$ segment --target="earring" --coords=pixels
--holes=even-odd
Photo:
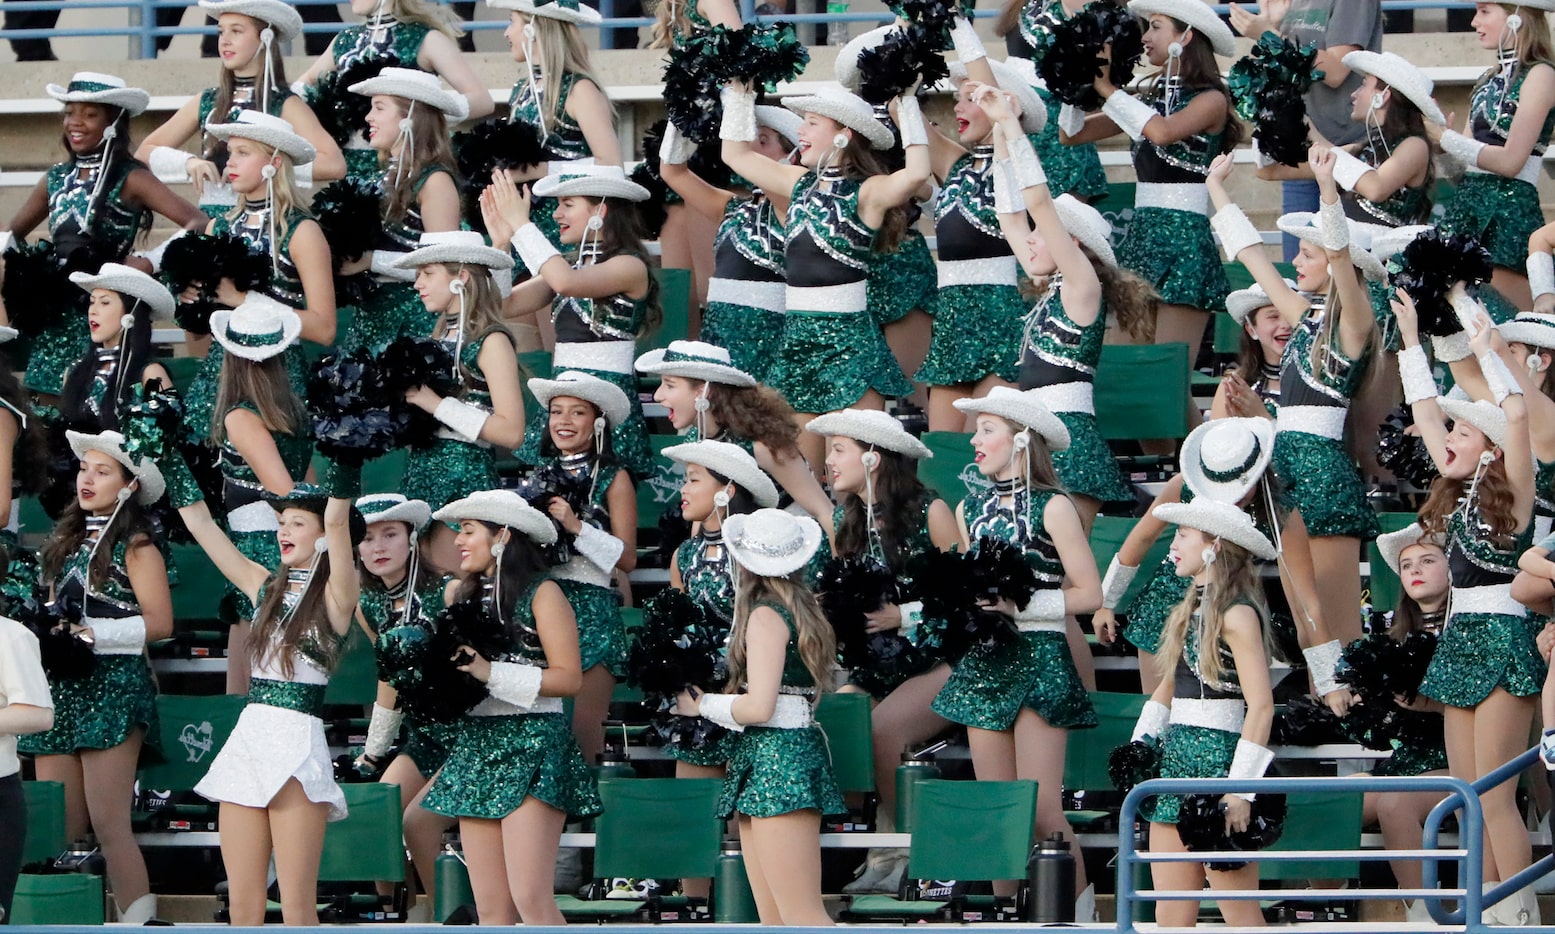
[[[1374,93],[1371,98],[1370,108],[1374,110],[1381,108],[1386,102],[1384,93],[1380,91]]]
[[[450,293],[456,296],[463,294],[465,290],[465,284],[462,280],[456,279],[450,283]]]
[[[1495,455],[1493,451],[1488,450],[1481,453],[1479,457],[1479,465],[1487,467],[1495,460]]]

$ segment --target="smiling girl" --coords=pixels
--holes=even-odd
[[[1236,365],[1221,380],[1212,403],[1210,418],[1217,419],[1229,416],[1274,418],[1278,410],[1281,381],[1281,361],[1294,329],[1263,288],[1256,284],[1227,296],[1227,310],[1239,327],[1239,345]]]
[[[151,358],[152,321],[171,317],[176,301],[160,282],[139,270],[109,262],[96,273],[71,273],[71,281],[89,293],[88,322],[93,348],[67,374],[60,404],[60,415],[64,424],[88,431],[118,428],[120,413],[135,388],[151,380],[160,380],[164,388],[171,388],[171,380],[165,369]]]

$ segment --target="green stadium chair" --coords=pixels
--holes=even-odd
[[[1270,851],[1321,850],[1352,851],[1360,849],[1361,844],[1363,796],[1359,792],[1332,792],[1291,794],[1287,796],[1287,816],[1281,838],[1270,847]],[[1259,863],[1261,880],[1353,879],[1359,876],[1358,860],[1337,858],[1332,860]]]
[[[27,866],[52,860],[65,850],[66,845],[64,785],[60,782],[42,781],[28,781],[23,783],[27,832],[22,855],[22,866]]]
[[[1400,582],[1398,576],[1383,560],[1376,543],[1372,541],[1366,545],[1370,572],[1368,587],[1367,601],[1374,611],[1389,611],[1396,607],[1400,593]],[[1377,516],[1382,533],[1398,531],[1416,522],[1418,517],[1413,513],[1382,513]]]
[[[407,455],[406,449],[396,449],[382,456],[369,461],[363,465],[361,475],[362,490],[364,494],[400,492]]]
[[[1232,290],[1238,290],[1252,286],[1254,282],[1252,275],[1244,266],[1236,262],[1227,262],[1222,264],[1229,283]],[[1276,270],[1282,277],[1294,281],[1296,275],[1294,267],[1291,263],[1280,261],[1273,264]]]
[[[639,530],[653,530],[657,541],[656,533],[661,515],[666,508],[680,502],[680,491],[684,481],[684,467],[662,456],[663,449],[683,442],[685,438],[674,434],[655,434],[649,436],[655,471],[654,475],[645,481],[635,484],[638,512],[637,526]]]
[[[526,412],[532,411],[539,405],[528,387],[528,380],[532,378],[548,379],[553,375],[552,356],[549,351],[537,350],[518,354],[521,390]]]
[[[1241,335],[1245,333],[1243,328],[1230,314],[1216,314],[1214,318],[1213,350],[1217,355],[1234,356],[1239,352]]]
[[[138,774],[143,788],[165,791],[189,791],[203,778],[211,763],[232,731],[246,703],[245,697],[228,695],[193,696],[165,694],[157,696],[157,705],[164,761],[144,768]]]
[[[1096,416],[1101,434],[1108,440],[1180,439],[1186,437],[1190,362],[1186,343],[1155,345],[1104,345],[1095,380],[1094,400]]]
[[[47,536],[53,530],[53,521],[48,516],[37,496],[27,496],[20,499],[18,509],[19,530],[21,535]]]
[[[1137,185],[1132,182],[1113,182],[1108,185],[1108,194],[1096,207],[1112,227],[1112,244],[1117,244],[1123,239],[1134,214],[1134,207]]]
[[[908,880],[992,881],[1025,879],[1027,860],[1033,844],[1037,786],[1033,781],[992,782],[986,781],[922,781],[916,785],[911,806],[913,831],[906,876]],[[852,898],[843,920],[866,922],[894,920],[923,921],[950,913],[952,917],[963,906],[940,900],[902,900],[893,896],[873,895]],[[964,905],[993,904],[988,897],[969,896],[962,901]]]
[[[207,554],[197,544],[173,544],[169,546],[174,564],[178,570],[178,582],[171,589],[175,622],[183,624],[179,629],[189,629],[191,624],[209,623],[218,619],[220,605],[227,591],[226,579],[219,573]]]
[[[175,388],[184,391],[194,380],[205,360],[204,356],[186,356],[159,358],[155,361],[162,365],[171,379]]]
[[[1097,568],[1105,575],[1106,570],[1138,520],[1128,517],[1097,516],[1093,524],[1089,540]],[[1156,567],[1166,555],[1170,546],[1171,536],[1164,533],[1152,545],[1139,565],[1140,571],[1118,604],[1120,611],[1125,610],[1148,583],[1150,575],[1146,572]]]
[[[987,487],[988,483],[978,472],[972,461],[973,452],[969,444],[971,433],[934,431],[923,433],[921,440],[933,453],[933,457],[918,460],[918,478],[954,510],[971,490]]]
[[[816,722],[825,734],[834,776],[842,793],[869,793],[875,790],[873,746],[871,736],[871,698],[863,693],[830,693],[822,697],[815,711]]]
[[[667,348],[672,341],[688,339],[691,309],[691,269],[659,268],[654,270],[659,282],[659,297],[663,317],[659,327],[640,338],[638,342],[638,352],[643,353],[649,350]]]
[[[623,703],[623,704],[640,703],[644,698],[642,691],[623,680],[618,680],[615,685],[612,696],[612,704]],[[623,607],[620,611],[627,636],[627,644],[630,645],[635,633],[642,625],[642,610],[638,608]]]
[[[372,704],[376,696],[378,677],[374,645],[360,626],[353,625],[348,633],[340,659],[327,684],[324,703],[332,705],[365,706]]]
[[[11,914],[7,921],[11,926],[48,925],[103,925],[105,921],[104,906],[104,884],[101,876],[82,873],[43,874],[23,874],[18,878]]]

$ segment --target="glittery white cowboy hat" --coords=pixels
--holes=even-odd
[[[1020,391],[1007,386],[996,386],[984,397],[956,400],[953,404],[957,410],[971,414],[991,414],[1012,420],[1038,433],[1050,451],[1066,450],[1070,444],[1070,436],[1066,425],[1040,401],[1037,390]]]
[[[1215,54],[1224,57],[1234,57],[1236,52],[1235,38],[1231,30],[1210,5],[1200,0],[1130,0],[1127,7],[1130,12],[1141,18],[1147,18],[1152,15],[1163,14],[1185,24],[1209,41]]]
[[[787,577],[807,564],[823,541],[824,535],[819,525],[808,516],[798,516],[773,508],[765,508],[749,514],[731,516],[723,521],[723,543],[728,552],[741,568],[764,577]]]
[[[697,464],[732,482],[749,493],[760,508],[774,508],[780,499],[777,489],[771,478],[761,470],[753,456],[742,448],[731,443],[708,440],[675,445],[665,448],[662,453],[667,458],[681,464]]]
[[[1258,558],[1272,560],[1277,557],[1276,549],[1266,536],[1257,529],[1250,516],[1236,505],[1208,499],[1196,499],[1189,503],[1166,503],[1152,509],[1152,516],[1166,523],[1199,530],[1215,538],[1229,541],[1242,547]]]
[[[533,16],[539,16],[576,24],[587,25],[596,24],[602,21],[602,16],[598,11],[590,7],[581,5],[577,0],[546,0],[537,4],[529,0],[486,0],[488,8],[522,13]]]
[[[150,101],[150,94],[143,89],[128,87],[123,79],[116,76],[92,72],[76,72],[66,87],[50,84],[46,85],[46,93],[52,98],[62,103],[86,103],[103,104],[121,108],[131,117],[138,116],[146,110]]]
[[[783,98],[781,104],[798,115],[814,113],[828,118],[864,136],[873,149],[888,150],[895,144],[895,138],[891,131],[875,117],[874,108],[860,97],[839,87],[822,86],[815,94]]]
[[[550,517],[532,507],[515,491],[503,489],[476,492],[447,504],[433,513],[432,518],[440,522],[457,523],[466,520],[487,522],[512,529],[543,545],[553,544],[557,539],[557,527]]]
[[[164,285],[151,276],[137,269],[117,263],[105,263],[95,275],[84,272],[72,272],[68,279],[88,293],[96,289],[105,289],[121,293],[144,302],[150,307],[154,318],[170,318],[176,308],[176,301]],[[130,309],[127,304],[124,312],[129,313]]]
[[[279,0],[200,0],[199,6],[214,18],[226,13],[242,14],[266,24],[273,30],[275,40],[289,41],[302,34],[303,19],[294,7]]]
[[[1273,304],[1264,288],[1256,283],[1249,287],[1231,292],[1226,299],[1227,311],[1239,325],[1244,325],[1251,314],[1262,308]],[[1296,290],[1295,283],[1286,278],[1285,282],[1291,289]]]
[[[1383,264],[1403,250],[1425,231],[1433,229],[1431,225],[1407,225],[1395,228],[1368,224],[1363,226],[1371,231],[1371,255]]]
[[[1207,422],[1192,431],[1184,441],[1179,458],[1185,482],[1193,492],[1196,502],[1199,497],[1238,504],[1255,486],[1269,465],[1274,444],[1274,424],[1269,418],[1223,418]]]
[[[94,434],[66,431],[67,443],[77,458],[82,458],[87,451],[97,451],[110,457],[129,471],[139,484],[136,496],[139,503],[148,505],[160,499],[165,490],[165,481],[157,465],[149,458],[141,458],[138,462],[124,450],[124,436],[116,431],[106,431]]]
[[[1352,262],[1369,280],[1380,281],[1387,277],[1384,263],[1371,252],[1374,232],[1371,225],[1359,223],[1347,219],[1350,237],[1348,251]],[[1318,224],[1318,214],[1311,212],[1292,212],[1281,216],[1276,223],[1282,232],[1322,247],[1323,242],[1322,232]]]
[[[1521,343],[1535,348],[1555,349],[1555,315],[1532,312],[1520,312],[1512,320],[1496,326],[1504,340],[1510,343]]]
[[[1417,545],[1428,545],[1445,550],[1445,536],[1428,533],[1417,521],[1400,530],[1379,535],[1376,540],[1377,549],[1384,561],[1396,574],[1400,574],[1400,564],[1402,552],[1407,548]]]
[[[1054,206],[1068,232],[1088,248],[1108,267],[1117,268],[1118,263],[1110,241],[1112,226],[1096,208],[1077,199],[1067,192],[1053,199]]]
[[[212,335],[228,353],[255,362],[266,360],[281,353],[298,341],[302,327],[300,316],[291,308],[254,289],[242,304],[233,310],[220,309],[211,315],[210,324]]]
[[[355,504],[366,524],[395,521],[407,523],[414,531],[425,527],[431,519],[430,505],[421,500],[411,500],[398,493],[378,493],[357,498]]]
[[[205,129],[211,136],[225,141],[235,137],[253,140],[285,154],[297,165],[312,163],[316,155],[316,149],[306,139],[296,133],[292,124],[284,119],[254,110],[244,110],[233,122],[208,124]]]
[[[751,387],[756,385],[755,379],[732,364],[730,355],[726,349],[700,341],[674,340],[666,348],[651,350],[638,357],[634,368],[641,373],[674,376],[739,387]]]
[[[769,105],[756,105],[755,110],[757,125],[773,130],[791,147],[798,144],[798,133],[803,120],[799,115],[785,108]]]
[[[564,371],[552,379],[531,378],[527,385],[543,409],[548,407],[552,399],[558,397],[569,397],[582,399],[597,406],[610,426],[618,425],[625,421],[631,412],[628,398],[620,387],[606,380],[578,371]]]
[[[1419,109],[1426,120],[1438,125],[1445,125],[1445,117],[1433,98],[1434,82],[1412,63],[1395,53],[1358,50],[1345,54],[1342,59],[1344,66],[1354,71],[1375,76],[1391,89],[1406,98]]]
[[[481,234],[473,231],[445,231],[420,234],[417,248],[396,260],[393,265],[397,268],[413,269],[435,263],[452,263],[481,266],[491,269],[512,269],[515,263],[510,253],[488,246]]]
[[[382,69],[377,76],[348,86],[349,91],[364,96],[387,95],[425,104],[435,108],[456,122],[464,120],[468,115],[468,99],[456,91],[444,88],[436,75],[416,69],[391,67]]]
[[[834,65],[834,76],[836,81],[849,92],[856,94],[861,87],[862,75],[858,67],[859,57],[867,50],[878,47],[891,33],[901,31],[901,27],[896,21],[869,30],[853,37],[838,50]]]
[[[14,340],[19,336],[19,330],[8,326],[0,326],[0,343],[5,343]]]
[[[1031,83],[1014,68],[1006,63],[989,58],[984,58],[992,71],[999,87],[1012,95],[1019,104],[1021,128],[1028,134],[1041,133],[1046,126],[1047,114],[1046,106]],[[958,61],[949,65],[949,76],[953,85],[960,85],[967,77],[966,67]]]
[[[1472,401],[1447,397],[1438,397],[1437,401],[1444,414],[1454,422],[1463,421],[1482,432],[1492,444],[1498,447],[1502,446],[1506,439],[1508,428],[1506,416],[1500,407],[1487,400]]]
[[[840,411],[824,414],[810,421],[804,426],[806,431],[821,435],[847,437],[867,446],[885,449],[916,460],[934,457],[932,451],[904,428],[899,420],[883,411],[873,410],[845,409]]]
[[[645,188],[629,180],[619,166],[596,164],[581,164],[569,162],[551,162],[551,172],[533,183],[534,196],[561,198],[575,196],[602,198],[616,198],[636,202],[647,200],[649,194]]]

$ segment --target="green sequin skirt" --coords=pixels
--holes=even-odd
[[[1372,775],[1387,777],[1412,777],[1428,772],[1448,769],[1448,761],[1444,745],[1418,746],[1405,744],[1395,748],[1389,758],[1380,760],[1372,770]]]
[[[408,498],[423,500],[435,511],[448,503],[478,491],[497,489],[501,484],[496,469],[493,449],[456,439],[438,439],[429,447],[413,447],[409,449],[399,491]]]
[[[781,392],[796,412],[817,414],[841,410],[857,403],[870,388],[889,398],[910,395],[912,388],[886,343],[875,318],[866,313],[789,312],[777,361],[769,373],[769,385]]]
[[[342,350],[364,347],[375,353],[380,352],[399,336],[412,336],[423,337],[431,334],[439,316],[428,312],[419,295],[410,284],[399,282],[377,284],[351,317],[349,328],[339,345]]]
[[[1124,480],[1112,451],[1101,435],[1094,415],[1076,412],[1057,412],[1057,416],[1069,429],[1070,445],[1066,450],[1052,452],[1052,463],[1066,491],[1073,494],[1084,495],[1103,502],[1133,502],[1133,491]]]
[[[65,312],[65,321],[43,330],[30,338],[28,342],[29,353],[24,379],[25,388],[36,392],[56,395],[61,394],[65,377],[72,366],[82,358],[91,345],[90,335],[85,316],[75,304]]]
[[[1048,179],[1048,186],[1055,197],[1060,194],[1069,193],[1084,201],[1093,201],[1104,197],[1110,192],[1105,170],[1101,164],[1098,151],[1094,144],[1064,145],[1059,138],[1058,120],[1061,103],[1042,87],[1036,90],[1043,99],[1048,111],[1048,118],[1042,133],[1028,135],[1036,150]]]
[[[84,678],[49,678],[49,685],[54,707],[54,726],[49,731],[17,737],[19,752],[37,755],[71,755],[83,750],[105,750],[121,745],[136,727],[145,728],[144,748],[154,756],[160,753],[160,734],[155,702],[156,687],[147,658],[142,654],[130,655],[96,655],[94,670]]]
[[[1309,535],[1313,537],[1350,537],[1368,540],[1379,535],[1379,527],[1358,471],[1343,442],[1304,432],[1284,431],[1276,434],[1271,466],[1282,485],[1282,503],[1288,509],[1299,509]]]
[[[873,256],[867,283],[867,302],[870,312],[881,327],[898,321],[914,309],[920,309],[931,315],[936,313],[937,274],[934,260],[923,235],[915,229],[910,229],[894,252]]]
[[[575,818],[594,816],[604,810],[594,778],[575,741],[566,715],[557,713],[489,717],[465,716],[459,723],[454,747],[423,801],[422,807],[445,816],[500,820],[514,811],[530,796]]]
[[[1537,624],[1524,617],[1490,613],[1453,613],[1447,623],[1421,686],[1420,693],[1447,705],[1462,708],[1474,708],[1498,686],[1516,697],[1539,695],[1546,675],[1546,665],[1535,644]]]
[[[1228,776],[1240,733],[1200,727],[1173,724],[1168,726],[1162,737],[1162,757],[1158,778],[1219,778]],[[1176,824],[1183,797],[1178,795],[1161,795],[1146,801],[1141,809],[1142,815],[1151,822]]]
[[[720,767],[728,764],[733,755],[737,732],[725,730],[701,747],[693,749],[684,748],[676,741],[667,741],[662,747],[664,752],[670,759],[692,765],[706,767]]]
[[[407,719],[406,740],[399,753],[409,758],[424,777],[432,777],[445,764],[457,739],[458,729],[456,724],[416,721]]]
[[[803,810],[816,810],[822,815],[847,814],[847,808],[833,775],[824,733],[817,725],[802,729],[782,729],[751,726],[735,735],[718,812],[719,817],[726,818],[736,813],[752,817],[772,817]]]
[[[1182,602],[1187,592],[1189,579],[1177,575],[1175,565],[1168,559],[1163,559],[1153,572],[1148,582],[1137,594],[1127,611],[1127,624],[1121,631],[1122,638],[1141,651],[1154,654],[1158,651],[1165,624],[1171,613]]]
[[[933,386],[948,386],[978,382],[989,375],[1013,383],[1018,379],[1022,337],[1027,306],[1015,285],[951,285],[939,289],[929,348],[923,364],[912,379]]]
[[[759,382],[765,382],[777,358],[782,342],[787,315],[764,309],[713,301],[704,308],[700,337],[702,341],[727,350],[734,366],[752,376]]]
[[[1472,234],[1489,251],[1495,265],[1512,269],[1517,275],[1524,275],[1529,237],[1544,224],[1537,187],[1532,184],[1492,173],[1471,172],[1465,174],[1445,208],[1445,215],[1437,226],[1446,234]]]
[[[948,682],[931,704],[931,710],[946,719],[970,727],[999,731],[1011,729],[1022,707],[1032,709],[1051,726],[1066,729],[1094,728],[1098,722],[1091,700],[1078,674],[1063,632],[1021,632],[1017,640],[991,650],[974,648],[955,664]]]
[[[625,628],[620,609],[620,596],[615,590],[591,584],[571,580],[557,579],[558,584],[572,607],[576,618],[579,641],[581,670],[585,671],[602,664],[617,678],[624,677],[627,648]]]
[[[616,462],[630,473],[635,481],[641,482],[656,476],[660,470],[654,460],[644,416],[636,376],[580,367],[572,369],[609,381],[621,388],[628,398],[630,409],[627,419],[611,428],[611,444]],[[532,465],[540,464],[540,444],[548,429],[548,412],[541,408],[537,401],[531,400],[526,411],[526,430],[523,444],[514,454],[521,463]]]
[[[1226,297],[1230,290],[1207,217],[1198,213],[1160,208],[1136,208],[1124,238],[1115,248],[1119,265],[1137,274],[1156,289],[1162,302],[1210,311],[1224,311]]]

